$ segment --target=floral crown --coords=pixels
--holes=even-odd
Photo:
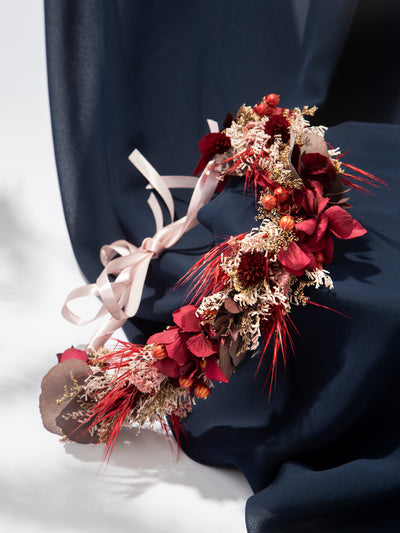
[[[260,363],[266,352],[271,359],[269,375],[270,391],[275,378],[280,353],[286,363],[288,347],[293,345],[290,333],[292,307],[311,303],[308,289],[333,288],[333,282],[326,267],[333,259],[334,239],[351,239],[365,235],[366,229],[349,214],[348,198],[343,197],[343,186],[367,192],[363,184],[375,186],[383,181],[370,174],[340,160],[340,150],[329,148],[324,139],[326,127],[312,127],[306,117],[314,114],[316,108],[279,108],[279,95],[269,94],[253,107],[243,105],[235,116],[228,115],[220,132],[216,122],[209,121],[211,131],[201,139],[199,146],[202,156],[194,172],[201,178],[162,176],[136,151],[129,157],[165,202],[173,220],[173,204],[169,187],[195,187],[186,216],[164,227],[155,194],[150,195],[149,202],[155,217],[158,232],[151,238],[145,239],[139,248],[123,240],[101,248],[101,258],[105,268],[96,283],[73,291],[68,297],[63,309],[64,316],[75,323],[84,323],[68,307],[69,300],[94,293],[102,299],[103,305],[96,317],[107,314],[112,317],[96,334],[85,350],[70,348],[58,355],[59,363],[43,378],[40,404],[44,424],[49,430],[79,442],[106,442],[105,458],[110,455],[121,426],[141,426],[158,422],[167,430],[167,418],[179,442],[180,422],[192,409],[196,399],[208,398],[215,381],[227,383],[241,361],[261,346]],[[104,343],[125,320],[136,313],[149,261],[177,242],[181,235],[197,224],[197,211],[222,189],[233,175],[242,178],[244,189],[253,189],[258,206],[255,227],[246,233],[233,236],[213,248],[196,262],[180,283],[191,281],[191,303],[176,310],[172,316],[173,324],[164,331],[153,334],[144,346],[119,340],[113,350],[105,348]]]

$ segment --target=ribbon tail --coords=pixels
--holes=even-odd
[[[104,325],[97,330],[90,340],[85,349],[86,351],[91,353],[94,352],[106,343],[107,341],[116,330],[123,326],[126,320],[126,319],[117,320],[111,317]]]

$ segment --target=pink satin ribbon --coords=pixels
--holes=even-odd
[[[182,235],[198,224],[197,213],[211,198],[219,181],[218,174],[212,169],[214,161],[210,161],[200,178],[185,176],[161,176],[136,149],[130,156],[130,160],[149,182],[148,188],[156,190],[159,194],[167,207],[172,221],[174,217],[174,203],[169,188],[177,187],[194,188],[186,216],[164,227],[161,208],[154,193],[151,193],[148,201],[153,213],[156,225],[156,234],[145,239],[139,248],[123,239],[101,247],[100,256],[104,269],[95,283],[74,289],[67,297],[62,310],[63,316],[70,322],[80,325],[86,324],[106,315],[111,315],[108,321],[93,336],[86,348],[90,351],[94,351],[106,342],[109,337],[131,317],[135,315],[140,305],[142,293],[150,261],[178,242]],[[99,296],[103,304],[94,317],[82,318],[71,311],[67,304],[73,300],[90,296]],[[214,121],[209,121],[210,131],[218,131],[218,127]],[[109,276],[114,276],[116,281],[110,281]]]

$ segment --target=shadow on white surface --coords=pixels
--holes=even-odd
[[[0,531],[16,533],[77,533],[82,532],[193,533],[245,533],[244,506],[251,491],[240,472],[203,466],[192,461],[182,453],[178,461],[163,434],[145,429],[136,437],[136,430],[123,430],[108,466],[98,470],[105,447],[68,443],[60,444],[57,437],[46,432],[42,426],[38,406],[41,379],[56,362],[55,354],[74,344],[86,343],[97,326],[91,325],[78,328],[62,320],[60,309],[66,293],[84,283],[71,249],[63,215],[54,161],[47,93],[42,2],[29,0],[0,3],[0,115],[2,119],[0,130],[0,317],[2,333],[0,396],[1,443],[0,464]]]

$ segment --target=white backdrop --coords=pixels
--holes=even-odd
[[[204,533],[244,533],[244,503],[251,492],[243,476],[237,472],[202,466],[183,456],[177,461],[163,435],[146,429],[136,439],[134,431],[123,431],[108,466],[99,470],[103,448],[58,442],[58,437],[43,430],[38,407],[41,378],[56,361],[55,354],[72,344],[86,343],[96,326],[76,327],[64,321],[59,312],[67,292],[84,283],[71,249],[63,216],[53,153],[48,102],[45,56],[43,6],[40,0],[0,0],[0,319],[2,338],[0,399],[0,532],[55,533],[127,531],[142,533]]]

